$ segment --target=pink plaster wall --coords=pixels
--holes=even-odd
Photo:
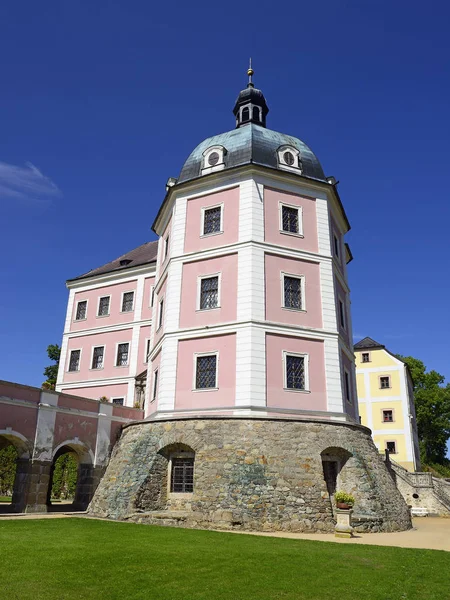
[[[153,307],[151,307],[151,303],[152,289],[155,283],[155,277],[149,277],[144,279],[144,285],[143,302],[142,309],[142,320],[152,319]]]
[[[239,186],[231,189],[226,190],[205,196],[189,199],[187,203],[186,228],[185,237],[185,245],[184,249],[185,253],[219,247],[228,244],[234,243],[238,241],[239,220]],[[215,206],[224,203],[222,227],[223,233],[218,233],[206,236],[202,236],[203,229],[202,216],[202,208]]]
[[[30,402],[36,403],[36,404],[40,403],[41,390],[33,387],[0,380],[0,395],[10,397],[8,398],[23,400]]]
[[[97,415],[99,411],[99,403],[93,399],[88,399],[85,397],[75,397],[61,393],[58,400],[58,406],[65,408],[80,410],[87,412],[91,412]]]
[[[316,204],[314,199],[272,189],[266,187],[264,190],[264,215],[265,241],[269,243],[292,248],[314,252],[318,250]],[[284,203],[303,208],[303,233],[304,237],[301,237],[280,232],[280,203]]]
[[[57,413],[55,423],[53,447],[54,448],[67,441],[72,440],[76,437],[85,445],[95,453],[97,430],[98,419],[84,416],[79,416],[72,413]]]
[[[266,371],[267,407],[288,408],[293,409],[327,411],[327,406],[324,354],[324,343],[319,340],[309,340],[302,338],[270,334],[266,334]],[[298,353],[304,353],[309,355],[309,384],[310,392],[288,391],[284,389],[284,366],[283,351]]]
[[[220,323],[225,323],[236,320],[237,310],[237,284],[238,254],[234,254],[210,259],[183,264],[181,298],[180,321],[180,328],[210,325]],[[205,310],[198,310],[198,277],[212,275],[221,273],[221,279],[219,297],[220,308]]]
[[[32,444],[34,441],[37,422],[38,409],[37,405],[29,407],[0,404],[0,429],[4,429],[11,428],[13,432],[19,433],[27,438]],[[20,399],[17,395],[15,399]]]
[[[175,409],[183,409],[231,406],[235,405],[236,373],[236,334],[217,336],[179,341],[178,348],[177,377],[175,404]],[[218,389],[209,391],[193,391],[195,372],[195,366],[194,355],[197,353],[214,352],[219,351],[218,364]]]
[[[75,297],[70,327],[70,331],[80,331],[88,328],[103,327],[124,323],[132,322],[134,319],[134,311],[123,313],[121,312],[122,304],[122,292],[134,291],[136,300],[136,294],[137,280],[133,280],[128,282],[96,288],[92,290],[76,292]],[[111,295],[110,304],[110,312],[109,316],[97,317],[99,297]],[[77,303],[84,300],[88,300],[87,311],[87,319],[79,321],[74,321],[76,315]]]
[[[142,372],[146,368],[147,364],[146,359],[146,340],[150,338],[151,326],[141,326],[139,332],[139,342],[138,353],[138,373]]]
[[[341,352],[341,364],[342,362],[341,377],[342,393],[344,412],[345,412],[357,420],[359,420],[359,413],[357,401],[357,393],[354,384],[354,373],[355,365],[348,358],[344,352]],[[352,403],[347,402],[345,398],[345,391],[344,372],[344,368],[348,371],[350,375],[351,397]]]
[[[129,342],[129,361],[132,349],[131,345],[132,333],[132,328],[111,332],[82,336],[69,339],[67,356],[63,381],[66,383],[88,380],[94,380],[112,377],[124,377],[129,375],[129,366],[116,367],[116,344]],[[105,345],[104,364],[103,369],[91,369],[91,359],[93,346],[100,346]],[[76,372],[68,372],[71,349],[82,349],[81,353],[80,370]]]
[[[92,399],[96,400],[105,395],[108,399],[115,397],[125,397],[125,403],[127,398],[128,384],[111,384],[113,385],[96,386],[80,388],[69,388],[64,390],[65,393]]]
[[[300,326],[322,328],[322,317],[319,264],[270,254],[265,254],[266,320]],[[283,308],[284,300],[283,279],[282,272],[288,274],[305,276],[305,301],[306,311],[301,311]]]
[[[167,299],[166,295],[167,283],[167,278],[166,278],[158,294],[155,294],[154,315],[152,321],[153,326],[155,329],[153,344],[154,346],[158,343],[162,336],[164,331],[165,321],[165,315],[167,308]],[[163,313],[163,318],[161,327],[159,327],[159,301],[164,298]]]

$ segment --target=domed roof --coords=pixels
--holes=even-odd
[[[298,138],[271,130],[254,123],[249,123],[236,129],[206,139],[195,148],[184,164],[177,183],[185,182],[200,176],[203,167],[204,151],[213,146],[223,146],[226,150],[224,160],[226,169],[249,164],[254,164],[284,170],[279,166],[277,151],[282,146],[290,146],[297,149],[300,154],[301,168],[300,175],[322,181],[326,181],[324,173],[319,161],[316,156],[306,144]],[[259,91],[252,88],[248,88],[241,93],[249,91],[253,93]]]

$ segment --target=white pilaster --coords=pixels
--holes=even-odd
[[[339,354],[339,349],[338,338],[328,339],[324,339],[325,369],[326,385],[328,405],[328,411],[335,412],[344,412],[342,392],[341,371],[341,358]]]
[[[318,235],[318,249],[320,254],[324,254],[331,257],[330,232],[328,204],[327,199],[320,198],[316,198],[317,231]]]
[[[169,267],[164,306],[164,330],[166,333],[176,331],[179,329],[179,319],[181,304],[181,295],[182,273],[183,264],[181,261],[171,262]],[[153,322],[157,322],[155,318]]]
[[[142,310],[144,291],[145,275],[140,275],[137,279],[136,291],[135,306],[134,317],[134,321],[140,321],[142,317]]]
[[[241,181],[240,188],[239,219],[239,242],[252,241],[264,241],[264,186],[258,183],[252,178]]]
[[[187,207],[187,197],[181,197],[176,199],[173,216],[171,239],[172,237],[170,253],[172,258],[182,256],[184,251],[185,238]]]
[[[320,279],[322,308],[322,314],[323,328],[328,331],[337,332],[337,326],[336,307],[334,283],[332,264],[331,260],[323,259],[320,263]]]
[[[237,306],[237,320],[241,321],[256,320],[261,321],[265,319],[265,281],[264,252],[263,248],[251,245],[247,245],[239,249],[238,260],[238,283]]]
[[[175,403],[176,381],[177,360],[178,350],[178,340],[175,338],[165,338],[161,352],[161,360],[159,370],[158,399],[158,411],[174,410]],[[151,376],[148,380],[151,381]]]
[[[250,325],[237,331],[236,346],[236,406],[266,406],[266,363],[265,330]]]
[[[402,413],[404,425],[404,431],[406,451],[406,460],[415,463],[415,458],[413,448],[413,441],[411,431],[411,423],[409,415],[409,403],[406,376],[406,368],[403,363],[398,369],[400,384],[400,392],[402,400]]]
[[[42,391],[40,397],[40,402],[38,412],[37,422],[33,455],[33,460],[52,461],[52,455],[54,436],[56,416],[57,411],[55,409],[58,403],[59,396],[53,393]]]
[[[113,413],[113,405],[104,403],[100,405],[100,411],[98,417],[97,432],[95,454],[95,458],[94,462],[95,466],[106,466],[108,462],[110,445],[111,429],[111,421]]]

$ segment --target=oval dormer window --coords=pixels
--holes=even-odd
[[[210,166],[214,166],[217,165],[220,159],[219,153],[215,151],[211,153],[210,153],[208,157],[208,163]]]
[[[225,156],[227,152],[226,148],[220,145],[216,145],[208,147],[203,153],[203,159],[202,174],[206,174],[224,169],[225,165]]]
[[[288,145],[284,145],[279,147],[277,151],[278,159],[278,164],[279,168],[283,169],[297,172],[301,172],[301,159],[299,150],[296,147]]]
[[[295,158],[291,151],[287,151],[283,153],[283,157],[285,164],[289,166],[293,166],[295,161]]]

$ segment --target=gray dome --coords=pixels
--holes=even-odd
[[[225,169],[248,164],[255,164],[280,169],[278,163],[277,150],[284,145],[292,146],[300,152],[300,158],[302,167],[301,172],[302,176],[322,181],[326,181],[324,173],[319,161],[307,145],[298,138],[270,130],[264,127],[253,123],[249,123],[234,130],[208,138],[198,145],[190,155],[184,164],[177,183],[181,183],[199,177],[203,166],[203,152],[210,147],[218,145],[226,147],[225,164]]]

